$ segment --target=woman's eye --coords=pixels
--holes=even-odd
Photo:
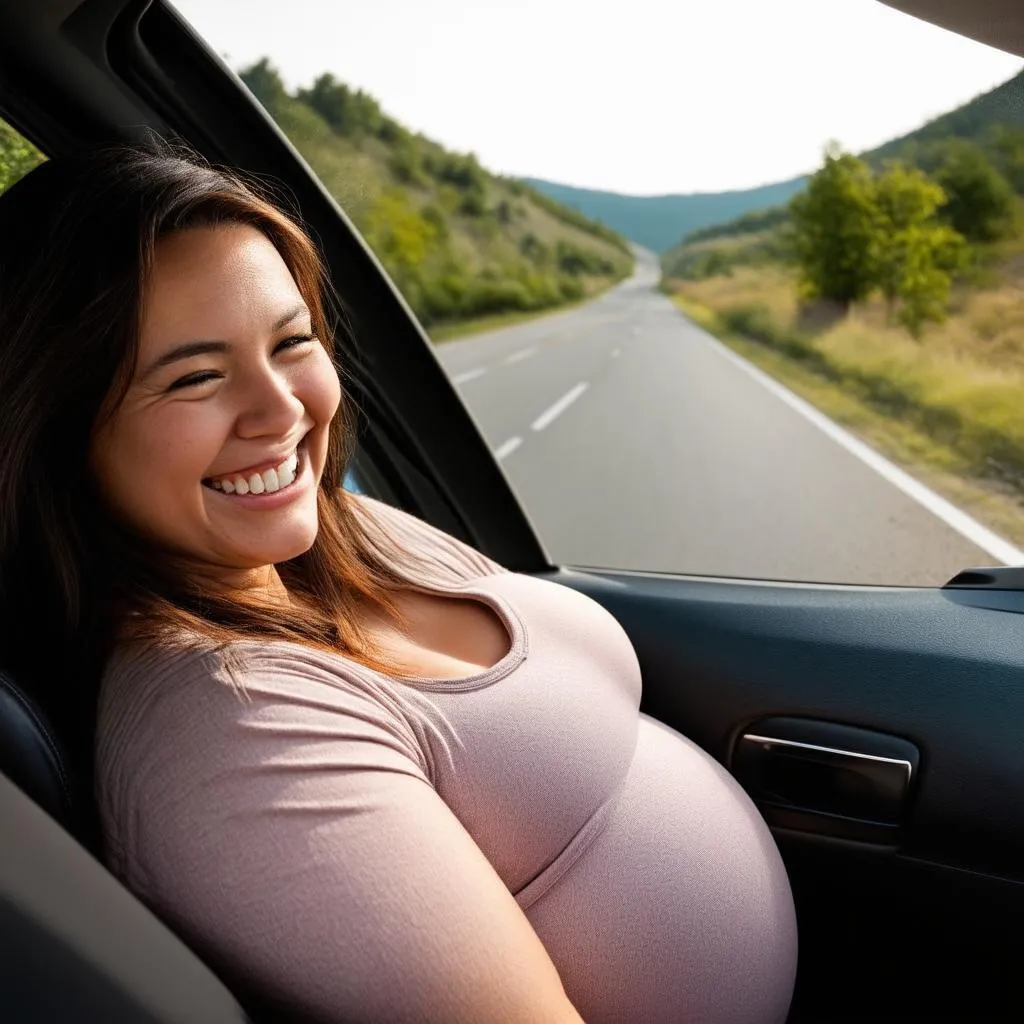
[[[284,350],[295,348],[303,344],[311,342],[315,340],[314,335],[310,334],[304,335],[297,335],[284,340],[277,346],[277,350],[286,349]]]
[[[213,372],[205,372],[192,375],[181,379],[171,384],[168,390],[174,390],[204,383],[210,380],[216,379],[221,375]]]
[[[220,372],[205,371],[182,378],[170,385],[168,391],[199,385],[223,376]],[[312,342],[316,341],[316,337],[310,333],[303,335],[298,335],[285,339],[276,346],[275,351],[287,351]]]

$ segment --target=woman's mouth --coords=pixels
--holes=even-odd
[[[203,486],[236,503],[250,507],[271,507],[290,497],[292,491],[305,490],[302,486],[308,476],[309,460],[304,437],[292,455],[277,466],[246,476],[233,476],[201,481]]]

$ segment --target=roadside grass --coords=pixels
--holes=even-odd
[[[1020,289],[1002,275],[993,288],[955,295],[952,314],[945,324],[931,326],[919,342],[888,324],[885,306],[880,301],[856,307],[845,317],[828,308],[801,310],[793,278],[782,268],[738,268],[733,275],[698,281],[670,281],[665,288],[688,316],[938,492],[1015,543],[1024,546],[1024,301]]]

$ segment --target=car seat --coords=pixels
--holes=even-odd
[[[38,699],[9,671],[0,668],[0,893],[0,1002],[5,1020],[118,1024],[239,1024],[252,1021],[216,974],[102,865],[97,818],[87,773],[73,761],[70,745],[57,733]]]

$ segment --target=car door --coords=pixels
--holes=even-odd
[[[771,581],[726,571],[664,572],[655,565],[598,567],[551,558],[530,518],[530,504],[545,497],[516,491],[444,362],[372,251],[290,141],[186,20],[167,4],[113,0],[65,0],[40,7],[0,7],[0,112],[47,154],[72,152],[112,138],[137,138],[149,129],[183,137],[208,157],[264,175],[316,233],[345,309],[344,354],[362,417],[351,484],[407,509],[474,545],[507,567],[578,589],[611,610],[627,631],[644,672],[642,710],[690,737],[732,771],[760,805],[786,860],[798,912],[801,960],[791,1021],[892,1020],[1016,1020],[1022,1014],[1017,929],[1024,913],[1024,782],[1019,753],[1024,725],[1024,646],[1020,643],[1024,586],[1013,570],[976,571],[941,587]],[[648,501],[640,483],[618,489],[617,513],[644,519]],[[680,533],[692,528],[683,508],[674,522]],[[714,514],[733,517],[743,510],[720,505]],[[656,466],[660,450],[651,438],[650,460]]]

